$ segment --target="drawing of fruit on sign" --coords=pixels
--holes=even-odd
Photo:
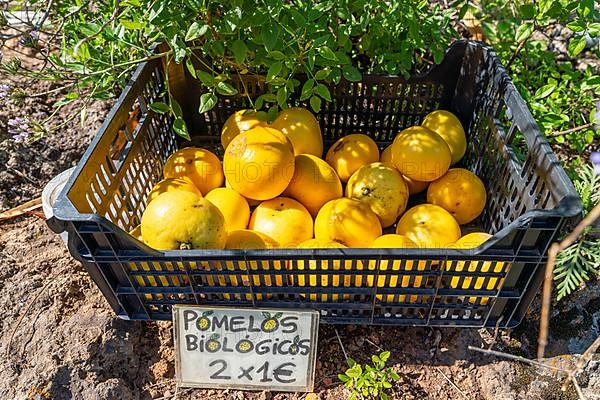
[[[290,345],[289,350],[289,354],[294,355],[298,354],[299,350],[299,345],[300,339],[299,335],[296,335],[294,338],[293,343]]]
[[[249,352],[254,348],[254,344],[249,340],[245,339],[243,339],[238,342],[236,346],[236,350],[241,353],[245,353]]]
[[[278,319],[284,314],[280,313],[277,313],[272,316],[269,312],[263,312],[262,315],[263,315],[265,319],[261,324],[261,330],[268,333],[276,331],[279,327],[279,323]]]
[[[219,351],[221,348],[221,344],[218,340],[220,337],[220,335],[216,333],[212,335],[211,335],[209,340],[206,343],[206,350],[209,352],[213,353]]]
[[[213,311],[205,311],[197,321],[197,328],[201,331],[205,331],[209,329],[210,325],[210,319],[207,317],[212,314],[213,314]]]

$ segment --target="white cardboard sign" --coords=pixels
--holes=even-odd
[[[319,316],[317,311],[299,311],[210,307],[190,305],[175,305],[173,309],[174,340],[176,356],[176,378],[179,385],[187,387],[218,388],[232,388],[261,390],[265,389],[279,391],[312,391],[314,384],[314,372]]]

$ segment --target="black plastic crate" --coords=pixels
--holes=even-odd
[[[56,202],[50,226],[57,232],[68,231],[68,247],[73,257],[81,261],[118,316],[131,319],[170,319],[172,304],[189,304],[281,308],[310,308],[320,310],[322,322],[337,323],[485,327],[515,327],[522,319],[541,283],[548,245],[581,214],[581,201],[499,60],[490,48],[477,42],[460,41],[451,46],[442,63],[424,75],[406,79],[393,76],[363,76],[362,82],[342,82],[331,89],[333,102],[325,104],[318,116],[326,144],[354,131],[370,134],[383,149],[400,130],[419,123],[426,114],[437,109],[447,109],[458,115],[468,134],[468,150],[461,164],[481,177],[488,189],[488,203],[476,224],[495,235],[491,240],[475,250],[424,249],[313,249],[155,251],[126,233],[139,223],[150,188],[161,178],[161,169],[167,157],[182,144],[171,128],[172,118],[152,112],[147,106],[154,101],[164,101],[164,67],[160,60],[152,60],[140,65]],[[197,113],[201,88],[176,65],[169,70],[170,88],[182,107],[193,137],[193,144],[215,149],[219,146],[221,125],[231,113],[247,106],[245,97],[222,97],[214,110],[202,115]],[[262,79],[246,76],[237,89],[255,98],[262,92]],[[141,116],[137,126],[126,123],[133,108]],[[299,270],[299,261],[313,269]]]

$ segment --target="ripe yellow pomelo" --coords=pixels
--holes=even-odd
[[[261,200],[257,200],[253,199],[243,196],[246,200],[248,204],[250,207],[254,207],[258,205],[263,201]],[[233,189],[232,188],[226,178],[225,180],[225,187],[231,189]]]
[[[294,155],[291,143],[285,135],[278,130],[268,127],[256,127],[245,132],[241,133],[233,139],[227,148],[224,155],[224,171],[227,181],[232,188],[245,197],[257,200],[271,199],[281,194],[289,184],[294,174]]]
[[[141,225],[138,225],[132,229],[129,233],[138,240],[143,242],[143,240],[141,232]]]
[[[342,280],[340,275],[316,274],[308,276],[308,283],[306,277],[301,275],[298,276],[290,275],[290,283],[301,287],[308,286],[313,287],[317,286],[326,287],[349,287],[354,286],[359,288],[362,284],[362,276],[356,274],[354,285],[352,282],[352,275],[344,275]],[[321,260],[319,267],[319,262],[315,260],[310,260],[306,262],[305,260],[290,260],[288,263],[288,270],[323,270],[352,270],[352,260],[347,260],[343,261],[337,260]],[[336,242],[325,240],[311,239],[301,243],[297,247],[300,249],[325,249],[346,248],[346,246]],[[309,298],[314,301],[320,299],[320,301],[327,301],[330,297],[326,294],[310,294]],[[356,265],[357,270],[362,270],[363,267],[361,262],[357,260]],[[336,301],[339,299],[339,295],[332,295],[331,300]],[[346,299],[351,296],[345,294],[342,298]]]
[[[379,150],[375,141],[365,134],[350,134],[339,139],[331,146],[326,155],[326,160],[335,170],[342,181],[346,182],[354,172],[362,166],[379,160]]]
[[[455,217],[459,224],[466,224],[472,221],[479,216],[485,207],[487,198],[486,189],[483,183],[475,174],[468,170],[461,168],[452,168],[444,176],[430,184],[427,193],[427,200],[429,203],[439,205]]]
[[[313,114],[305,108],[297,107],[292,107],[281,111],[270,126],[281,131],[289,138],[293,146],[295,155],[304,154],[311,154],[317,157],[321,157],[323,152],[323,143],[320,126],[317,120]]]
[[[176,190],[182,190],[202,195],[200,191],[189,178],[185,177],[179,178],[167,178],[160,181],[155,185],[149,193],[147,200],[147,204],[151,202],[155,198],[159,195],[165,192]]]
[[[429,182],[437,179],[445,174],[449,167],[451,162],[451,154],[448,146],[442,137],[427,128],[420,126],[414,126],[401,131],[395,138],[392,145],[392,160],[397,169],[405,176],[411,179],[424,182]]]
[[[171,191],[159,195],[148,205],[142,216],[141,225],[141,230],[144,241],[148,246],[160,250],[221,249],[225,246],[227,236],[224,217],[220,211],[206,199],[197,194],[184,191]]]
[[[399,172],[394,168],[380,162],[376,162],[370,164],[364,165],[355,172],[348,181],[346,188],[346,197],[356,199],[367,204],[370,208],[378,217],[383,228],[393,225],[401,214],[405,211],[409,195],[408,186]]]
[[[372,244],[371,248],[397,248],[419,249],[418,245],[407,237],[402,235],[394,234],[385,234],[376,239]],[[386,284],[386,275],[380,275],[377,280],[377,287],[390,287],[388,288],[401,287],[405,288],[410,287],[419,288],[422,283],[422,276],[415,276],[411,285],[411,276],[400,273],[388,275],[388,284]],[[391,262],[387,260],[382,260],[379,265],[379,271],[387,271],[391,263],[391,270],[400,272],[402,263],[399,259]],[[414,261],[406,261],[402,270],[407,271],[413,270],[414,265]],[[425,269],[426,265],[426,261],[419,261],[416,269],[421,271]],[[376,261],[369,261],[369,270],[376,270]],[[394,295],[386,295],[386,302],[394,302]],[[407,295],[399,295],[397,302],[403,302],[406,300]],[[369,288],[373,285],[373,277],[369,276],[367,280]],[[417,295],[411,295],[409,301],[413,302],[417,300]],[[383,295],[376,295],[379,300],[383,299]],[[398,281],[400,276],[402,277],[399,285]]]
[[[312,216],[316,216],[320,208],[328,201],[342,197],[343,194],[341,182],[334,169],[322,159],[310,154],[300,154],[295,157],[295,168],[294,175],[289,185],[285,190],[283,194],[297,200],[306,207]]]
[[[420,204],[409,209],[404,213],[398,222],[396,229],[396,233],[407,237],[422,248],[443,248],[453,243],[460,238],[461,234],[460,227],[452,215],[442,208],[436,205],[428,204]]]
[[[408,187],[409,193],[411,195],[417,194],[425,190],[428,186],[430,182],[425,182],[417,181],[402,175]],[[396,168],[392,160],[392,145],[390,145],[385,148],[381,154],[380,161],[381,162],[391,167]]]
[[[328,201],[318,213],[315,222],[315,238],[322,242],[334,241],[342,244],[348,247],[368,248],[374,240],[382,234],[382,228],[379,220],[376,214],[371,210],[367,204],[354,199],[344,198]]]
[[[422,123],[423,126],[435,132],[443,138],[449,146],[451,154],[452,164],[457,163],[464,155],[466,151],[466,136],[462,125],[459,119],[455,115],[448,111],[442,110],[438,110],[432,112],[425,117]]]
[[[310,214],[304,206],[296,200],[285,197],[278,197],[273,199],[262,202],[252,213],[249,225],[249,229],[263,233],[273,238],[279,243],[281,248],[290,248],[295,247],[300,243],[311,238],[313,233],[313,220]]]
[[[229,231],[225,249],[241,249],[245,250],[258,249],[271,249],[279,246],[278,242],[263,233],[246,229]],[[269,270],[269,261],[263,261],[261,262],[254,260],[242,261],[238,263],[239,269],[244,270],[250,269],[255,271],[260,270],[262,271]],[[218,282],[223,286],[239,286],[240,284],[236,275],[219,276]],[[248,275],[241,275],[241,286],[248,286],[250,280]],[[275,275],[276,286],[281,286],[283,282],[282,275]],[[255,286],[260,286],[261,282],[259,276],[253,276],[252,283]],[[266,286],[272,286],[271,276],[265,276],[263,281]],[[235,270],[233,262],[229,261],[224,263],[228,270]],[[278,260],[273,263],[275,270],[281,270],[281,265]],[[246,300],[251,300],[251,294],[245,294]],[[262,294],[255,294],[258,300],[262,299]],[[225,294],[224,297],[229,300],[232,296]],[[234,298],[239,298],[241,295],[235,295]],[[230,284],[228,285],[228,278]]]
[[[494,290],[498,289],[499,283],[499,278],[491,277],[488,278],[482,277],[477,278],[474,285],[472,285],[472,277],[464,277],[461,285],[461,277],[452,277],[450,284],[450,288],[474,289],[478,290],[483,288],[486,278],[488,281],[485,290]],[[484,232],[474,232],[465,235],[449,247],[457,249],[473,249],[479,247],[493,236]],[[480,272],[484,273],[489,272],[492,268],[492,261],[470,261],[468,268],[468,272]],[[446,264],[446,270],[449,271],[453,270],[459,272],[464,271],[465,267],[465,261],[454,262],[456,267],[452,266],[453,262],[448,261]],[[505,267],[505,263],[497,261],[492,271],[498,273],[504,271]],[[484,305],[489,302],[489,297],[481,297],[481,304]],[[469,302],[473,303],[477,303],[477,297],[469,297]]]
[[[258,113],[253,110],[240,110],[229,116],[222,127],[221,136],[221,142],[224,150],[226,149],[232,139],[241,133],[251,129],[257,126],[266,126],[267,122],[262,113]]]
[[[211,190],[205,197],[208,200],[219,209],[225,218],[227,232],[246,228],[249,222],[250,216],[250,208],[246,199],[241,195],[232,189],[224,187]]]
[[[170,155],[165,164],[163,171],[164,178],[179,178],[186,177],[191,180],[200,191],[204,195],[213,189],[222,186],[224,178],[221,162],[215,154],[206,149],[194,147],[188,147],[177,151]]]

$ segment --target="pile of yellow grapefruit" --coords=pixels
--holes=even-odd
[[[140,227],[135,228],[135,236],[151,247],[161,250],[194,249],[344,248],[349,247],[374,248],[467,248],[480,246],[489,236],[485,233],[462,236],[461,226],[472,222],[485,210],[487,189],[477,175],[466,169],[452,166],[461,160],[467,149],[465,132],[458,118],[447,110],[434,111],[424,118],[422,125],[410,127],[398,133],[390,145],[381,149],[368,134],[355,132],[340,138],[324,152],[320,126],[314,115],[306,109],[294,107],[282,111],[271,124],[251,110],[242,110],[232,114],[223,126],[221,139],[224,155],[222,162],[214,152],[204,148],[188,147],[177,151],[168,158],[163,169],[164,178],[149,192]],[[307,265],[303,263],[288,263],[287,268],[314,269],[312,262]],[[349,267],[331,262],[328,268],[343,269]],[[315,285],[312,277],[307,281],[296,282],[301,285]],[[347,284],[332,276],[330,284]],[[381,268],[398,268],[386,262]]]

